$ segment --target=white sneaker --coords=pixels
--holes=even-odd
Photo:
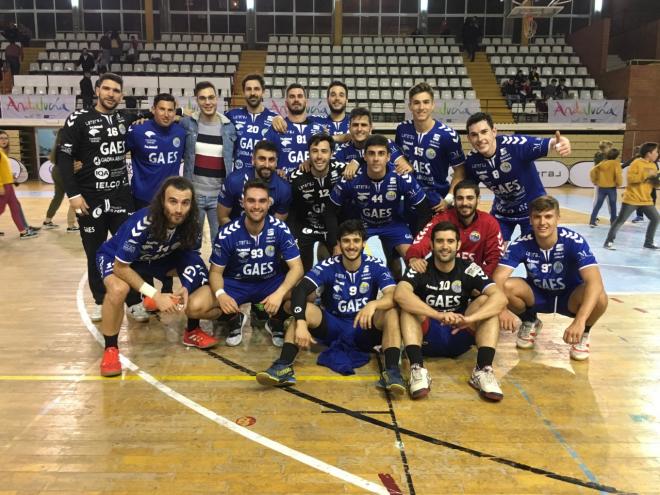
[[[242,341],[243,333],[243,329],[247,319],[243,313],[239,313],[234,319],[230,320],[229,324],[230,326],[229,333],[225,341],[227,346],[238,346]]]
[[[150,319],[150,314],[146,311],[142,303],[138,303],[129,307],[127,313],[131,318],[138,322],[146,322]]]
[[[271,335],[272,344],[276,347],[283,347],[285,333],[291,323],[296,320],[292,317],[290,317],[283,323],[283,329],[278,331],[274,326],[271,320],[267,320],[264,326],[265,330]]]
[[[570,358],[577,361],[581,361],[585,360],[589,358],[590,348],[589,340],[591,335],[588,333],[583,333],[581,340],[578,344],[572,344],[570,351]]]
[[[608,249],[609,250],[616,250],[616,248],[614,246],[613,241],[608,241],[604,243],[604,248]]]
[[[542,321],[537,318],[534,322],[522,322],[517,334],[516,346],[521,349],[530,349],[534,348],[536,338],[540,332],[543,325]]]
[[[417,364],[411,365],[409,385],[409,392],[412,399],[418,399],[426,397],[430,391],[432,381],[427,369]]]
[[[92,322],[98,322],[102,320],[102,305],[97,305],[95,304],[93,308],[89,313],[89,316]]]
[[[492,366],[486,366],[482,369],[474,368],[469,381],[469,384],[478,391],[481,397],[493,401],[499,401],[503,399],[503,394],[495,376]]]

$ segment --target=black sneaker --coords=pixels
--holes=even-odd
[[[66,232],[69,233],[75,233],[80,231],[78,230],[80,230],[78,226],[73,226],[71,227],[67,227]]]
[[[657,246],[653,244],[645,243],[643,246],[643,248],[654,250],[660,250],[660,246]]]
[[[4,236],[6,234],[4,232],[0,231],[0,237]]]
[[[241,343],[243,335],[243,328],[245,324],[247,318],[243,313],[239,313],[238,315],[229,321],[229,332],[226,338],[226,346],[237,346]]]
[[[38,234],[37,232],[30,228],[29,228],[24,232],[19,234],[19,238],[22,240],[23,239],[27,239],[32,238],[37,236]]]
[[[31,231],[37,232],[41,230],[41,227],[29,226],[28,225],[28,230],[33,230]]]
[[[59,228],[59,225],[55,224],[51,221],[46,222],[45,220],[43,223],[43,228],[47,230],[50,229],[54,229]]]

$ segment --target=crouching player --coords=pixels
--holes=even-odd
[[[417,272],[410,267],[395,290],[395,301],[400,306],[402,335],[411,370],[409,385],[410,396],[414,399],[425,397],[430,391],[431,379],[423,364],[423,356],[458,357],[477,343],[477,362],[469,382],[484,398],[495,401],[501,400],[503,396],[492,367],[499,331],[498,314],[505,308],[507,300],[504,294],[477,264],[457,258],[457,252],[460,248],[460,235],[456,226],[444,220],[433,227],[431,238],[433,255],[424,272]]]
[[[121,374],[118,346],[118,336],[124,313],[124,305],[128,292],[132,288],[153,299],[161,312],[171,313],[186,310],[189,299],[197,298],[201,287],[208,283],[208,273],[203,261],[195,249],[200,233],[200,227],[193,186],[187,179],[180,177],[170,177],[164,181],[150,206],[136,212],[124,222],[116,234],[99,248],[96,255],[96,261],[106,288],[102,309],[103,318],[101,328],[105,341],[105,352],[100,366],[101,376],[115,376]],[[217,344],[216,339],[203,332],[199,326],[199,320],[189,320],[183,337],[183,345],[208,348]],[[138,271],[163,281],[167,276],[178,275],[183,286],[173,294],[163,294],[143,280]]]
[[[396,286],[391,274],[382,261],[363,253],[367,235],[361,221],[353,219],[342,223],[338,230],[338,243],[341,254],[322,261],[313,267],[292,291],[291,311],[295,320],[287,327],[284,344],[280,357],[267,370],[257,374],[256,380],[263,385],[287,386],[295,384],[293,363],[300,348],[305,349],[318,342],[329,345],[337,339],[352,336],[357,348],[366,351],[381,343],[385,353],[386,369],[378,385],[399,395],[405,391],[399,368],[400,336],[397,311],[394,307],[393,294]],[[318,288],[324,288],[321,296],[322,308],[306,301],[307,296]],[[378,291],[382,291],[382,297],[377,299]]]

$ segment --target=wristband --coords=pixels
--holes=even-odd
[[[216,298],[220,296],[221,295],[226,294],[225,290],[222,287],[215,292],[215,296]]]
[[[454,195],[451,193],[449,193],[445,195],[444,200],[448,205],[453,205],[454,203]]]
[[[158,292],[156,288],[145,282],[144,282],[140,288],[139,291],[141,294],[147,297],[154,298],[154,297],[157,293]]]

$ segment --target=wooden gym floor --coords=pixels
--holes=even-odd
[[[432,392],[425,401],[391,400],[373,387],[381,365],[375,357],[353,377],[342,377],[315,365],[315,354],[304,351],[296,363],[298,386],[287,390],[262,388],[253,379],[254,372],[265,369],[278,354],[263,330],[248,330],[244,343],[236,349],[221,345],[207,352],[181,346],[183,318],[153,319],[146,325],[127,321],[119,339],[126,372],[122,377],[105,379],[97,375],[101,349],[85,308],[91,301],[85,281],[85,261],[78,234],[65,234],[64,206],[55,218],[61,229],[41,233],[37,239],[19,241],[8,212],[0,218],[0,306],[0,418],[0,494],[213,494],[407,493],[430,494],[477,493],[499,494],[660,493],[660,372],[659,301],[660,256],[641,250],[642,227],[626,226],[637,248],[609,253],[593,242],[597,259],[610,255],[604,275],[611,294],[609,310],[593,331],[591,360],[583,363],[572,362],[560,337],[568,319],[544,314],[545,325],[535,351],[517,351],[513,334],[502,334],[494,366],[506,397],[500,404],[484,403],[466,383],[477,353],[473,350],[455,360],[430,359],[425,362],[433,378]],[[21,186],[21,201],[32,224],[40,223],[48,203],[48,186]],[[585,224],[590,193],[566,189],[554,192],[564,200],[575,197],[576,209],[562,211],[565,224]],[[583,225],[572,227],[602,242],[605,227],[590,230]]]

